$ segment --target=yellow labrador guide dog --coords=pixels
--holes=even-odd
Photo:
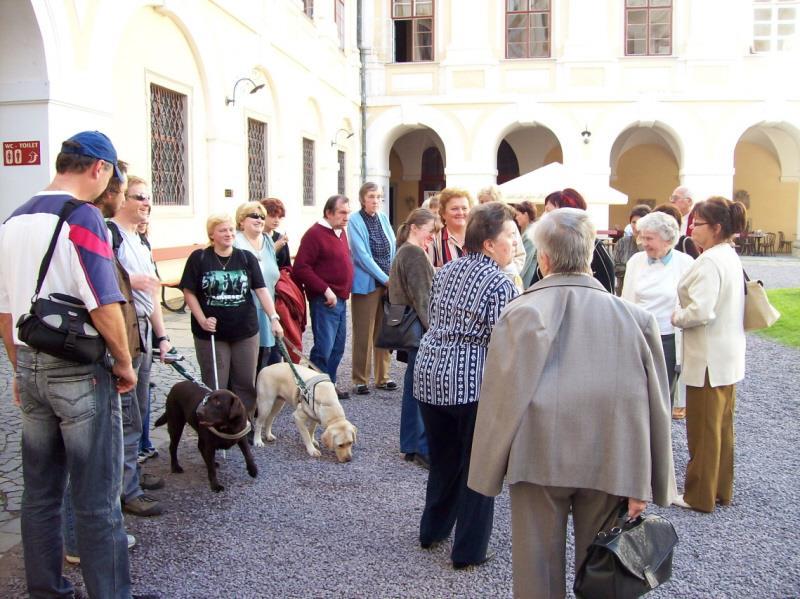
[[[257,379],[257,399],[258,415],[255,426],[255,447],[263,447],[262,431],[266,427],[266,440],[270,442],[276,441],[271,429],[272,423],[286,402],[295,408],[293,416],[300,435],[310,456],[317,457],[321,455],[314,435],[318,424],[324,429],[321,438],[323,445],[334,450],[339,462],[349,462],[352,458],[352,446],[356,443],[357,428],[347,420],[337,396],[335,386],[328,378],[311,369],[296,365],[295,369],[303,380],[309,390],[307,401],[302,398],[290,365],[284,362],[272,365],[261,370]]]

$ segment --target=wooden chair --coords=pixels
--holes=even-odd
[[[783,231],[778,231],[778,247],[777,249],[778,253],[785,253],[789,254],[792,250],[792,243],[790,240],[786,240]]]
[[[744,233],[740,236],[741,246],[741,255],[754,255],[756,250],[755,243],[755,238],[747,234],[748,233]]]
[[[769,231],[761,241],[762,254],[766,256],[774,256],[775,248],[776,234]]]

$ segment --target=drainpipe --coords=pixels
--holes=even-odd
[[[363,0],[357,0],[357,43],[359,51],[360,61],[360,105],[361,127],[360,135],[361,149],[361,185],[366,181],[366,159],[367,155],[366,140],[366,125],[367,121],[366,106],[367,99],[366,92],[366,50],[363,45]]]

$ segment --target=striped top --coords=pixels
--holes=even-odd
[[[82,300],[89,312],[102,305],[125,301],[118,284],[108,230],[99,210],[90,203],[84,203],[73,211],[62,226],[51,262],[41,289],[40,297],[45,298],[55,292],[69,295]],[[35,196],[14,211],[0,229],[0,312],[10,313],[15,324],[20,315],[29,311],[41,263],[46,252],[58,221],[58,216],[65,203],[74,197],[63,191],[44,191]],[[20,344],[16,327],[12,327],[14,343]]]
[[[414,372],[414,395],[419,401],[436,405],[461,405],[478,401],[485,359],[492,330],[502,310],[517,294],[516,288],[493,259],[479,253],[470,254],[446,264],[435,275],[431,292],[429,313],[430,327],[421,340]]]

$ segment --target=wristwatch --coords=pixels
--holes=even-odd
[[[270,316],[271,321],[272,320],[275,320],[280,321],[280,317],[278,313],[275,313]]]
[[[156,338],[156,343],[159,344],[163,341],[170,341],[170,339],[168,336],[164,335]]]

